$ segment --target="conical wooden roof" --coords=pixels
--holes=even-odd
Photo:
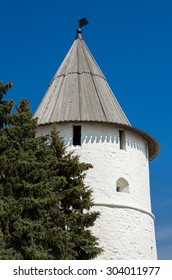
[[[38,117],[38,124],[43,125],[56,122],[73,121],[88,121],[118,123],[130,125],[128,120],[110,88],[106,79],[85,43],[80,33],[79,32],[76,38],[70,49],[56,73],[53,78],[42,101],[39,106],[34,116],[34,117]]]
[[[34,115],[34,118],[37,118],[39,126],[49,125],[53,123],[70,122],[91,122],[110,123],[115,125],[121,129],[127,129],[140,135],[147,141],[149,149],[149,159],[153,159],[159,152],[159,145],[155,138],[142,130],[132,127],[118,102],[101,70],[86,45],[81,35],[81,30],[77,29],[78,33],[75,40],[59,68],[50,83],[46,93]]]

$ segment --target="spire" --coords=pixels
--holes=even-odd
[[[128,120],[115,97],[106,79],[85,43],[83,39],[81,40],[81,28],[89,22],[84,18],[78,20],[77,38],[76,38],[67,54],[50,83],[46,93],[34,116],[38,118],[38,124],[41,125],[49,124],[54,122],[87,121],[100,122],[119,123],[127,125],[131,125]]]

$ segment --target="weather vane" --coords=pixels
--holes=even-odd
[[[77,33],[81,33],[81,28],[89,23],[86,18],[82,18],[81,20],[78,16],[78,26]]]

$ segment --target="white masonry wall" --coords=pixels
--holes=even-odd
[[[124,132],[124,138],[123,149],[120,149],[119,133],[119,129],[113,125],[109,125],[85,123],[69,123],[65,124],[60,124],[56,127],[60,132],[61,136],[63,136],[68,149],[73,150],[80,155],[80,160],[92,164],[94,168],[88,171],[85,181],[93,190],[94,201],[95,203],[94,210],[100,211],[101,215],[93,228],[93,232],[99,239],[100,246],[102,246],[104,250],[103,254],[97,258],[102,259],[157,259],[154,226],[154,217],[151,212],[149,181],[149,168],[147,144],[142,137],[133,132],[129,131]],[[73,125],[81,125],[81,146],[72,146],[73,134]],[[39,134],[45,135],[49,132],[50,127],[39,127]]]

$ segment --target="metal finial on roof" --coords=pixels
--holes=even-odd
[[[81,28],[89,23],[86,18],[81,18],[83,19],[78,18],[78,25],[77,34],[77,38],[82,38],[81,34],[82,32]]]

